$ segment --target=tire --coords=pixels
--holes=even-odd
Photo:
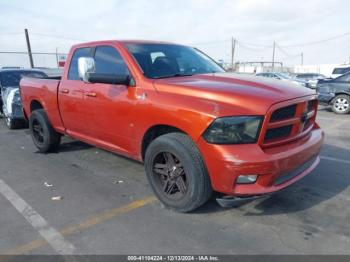
[[[39,150],[39,152],[44,153],[51,152],[58,148],[61,140],[61,135],[54,130],[44,110],[41,109],[33,111],[30,117],[29,122],[29,127],[33,141],[35,145]]]
[[[350,96],[346,95],[337,95],[332,101],[332,110],[334,113],[341,114],[346,114],[350,112]]]
[[[7,127],[11,130],[18,128],[19,124],[18,121],[17,121],[14,119],[10,117],[6,116],[5,117],[5,122]]]
[[[159,200],[167,207],[179,212],[189,212],[194,210],[208,201],[212,194],[212,190],[209,176],[206,167],[198,149],[192,140],[186,135],[182,133],[168,133],[157,138],[151,143],[147,149],[145,157],[145,169],[147,177],[153,191]]]

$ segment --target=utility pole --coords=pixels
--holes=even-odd
[[[274,71],[275,57],[275,48],[276,44],[274,40],[273,46],[273,50],[272,61],[272,71]]]
[[[57,68],[59,68],[59,64],[58,53],[58,49],[56,46],[56,58]]]
[[[301,65],[303,65],[304,61],[303,51],[301,54]]]
[[[231,43],[232,41],[231,54],[231,66],[233,72],[234,70],[234,58],[235,52],[236,38],[235,40],[232,36],[232,40]]]
[[[28,32],[28,30],[27,29],[23,30],[25,31],[25,34],[27,46],[28,53],[30,62],[30,67],[33,68],[34,66],[34,64],[32,54],[30,43]]]

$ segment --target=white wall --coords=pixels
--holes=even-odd
[[[294,73],[319,73],[324,75],[328,77],[331,75],[334,68],[340,65],[341,64],[319,64],[317,65],[300,65],[294,66]]]

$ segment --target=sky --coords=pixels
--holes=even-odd
[[[117,0],[50,0],[12,1],[0,0],[0,51],[27,51],[23,28],[28,28],[33,52],[57,52],[67,53],[72,45],[80,42],[111,39],[136,39],[159,40],[191,45],[201,49],[215,59],[231,62],[231,38],[235,38],[237,42],[235,50],[235,61],[272,61],[272,42],[276,42],[275,60],[291,66],[301,64],[301,52],[304,57],[304,64],[325,64],[350,62],[350,1],[342,0],[296,0],[292,1],[280,0]],[[29,66],[28,59],[26,55],[0,54],[0,66]],[[35,66],[55,66],[55,56],[34,55]],[[341,35],[347,35],[333,40],[319,43],[309,44]]]

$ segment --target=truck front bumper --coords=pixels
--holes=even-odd
[[[211,181],[212,186],[215,191],[231,196],[241,197],[254,197],[275,192],[287,187],[299,180],[311,172],[318,164],[320,160],[319,155],[324,136],[322,131],[317,125],[307,136],[297,141],[276,147],[263,149],[257,144],[231,145],[217,145],[209,144],[202,138],[198,141],[198,145],[206,164]],[[248,184],[241,184],[237,183],[237,178],[242,175],[257,175],[257,179],[254,183]]]

